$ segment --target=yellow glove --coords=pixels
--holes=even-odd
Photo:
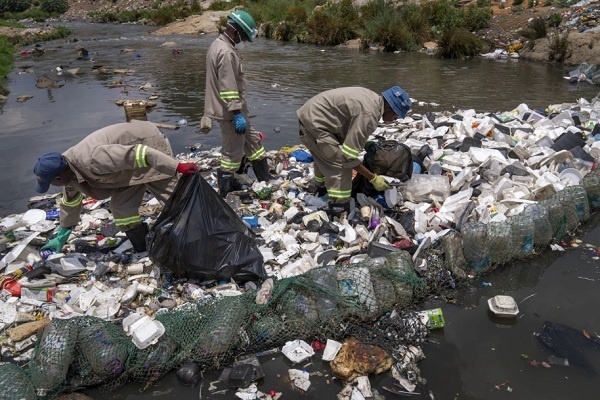
[[[369,181],[374,187],[377,191],[384,191],[390,188],[389,184],[381,177],[375,174],[373,178]]]

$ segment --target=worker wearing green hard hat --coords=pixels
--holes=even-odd
[[[207,51],[206,62],[206,86],[203,121],[208,119],[211,123],[200,123],[212,126],[212,121],[217,121],[221,130],[222,144],[222,157],[220,167],[217,171],[217,180],[221,196],[225,197],[229,192],[239,189],[239,183],[235,177],[235,173],[245,167],[242,163],[245,155],[250,162],[258,181],[267,181],[271,178],[265,149],[261,142],[260,133],[253,128],[248,119],[248,113],[246,82],[239,49],[244,42],[251,42],[257,35],[256,23],[250,14],[242,10],[237,10],[230,13],[227,17],[227,24],[224,31],[216,38]]]

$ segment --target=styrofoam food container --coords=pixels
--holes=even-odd
[[[496,316],[503,317],[515,317],[518,315],[519,311],[517,304],[514,299],[510,296],[502,295],[498,295],[488,299],[488,304],[490,309]]]
[[[160,321],[153,320],[146,315],[138,314],[136,313],[129,316],[123,320],[123,327],[126,333],[132,336],[133,343],[140,349],[144,349],[157,342],[160,337],[165,333],[165,329],[163,325]]]
[[[285,344],[282,349],[282,353],[289,359],[294,363],[298,363],[309,358],[314,355],[314,351],[309,344],[302,340],[293,340],[295,341],[290,341]]]
[[[329,339],[327,339],[326,345],[322,358],[325,361],[332,361],[337,355],[342,346],[342,343]]]

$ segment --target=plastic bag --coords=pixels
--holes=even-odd
[[[253,234],[236,214],[203,178],[197,173],[190,176],[185,176],[180,179],[174,193],[167,202],[147,238],[150,258],[158,265],[169,269],[181,276],[203,280],[234,278],[239,281],[266,279],[266,274],[262,256],[254,240]]]

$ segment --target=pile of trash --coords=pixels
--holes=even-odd
[[[596,85],[600,84],[600,71],[597,64],[590,64],[586,62],[582,62],[578,67],[574,69],[569,72],[568,76],[564,77],[572,83],[585,82]]]
[[[531,110],[524,104],[504,113],[478,113],[473,110],[412,115],[375,130],[363,161],[372,168],[386,169],[391,188],[381,193],[363,183],[354,185],[351,212],[334,218],[325,211],[327,199],[308,192],[313,173],[310,155],[301,145],[268,153],[274,179],[257,184],[251,167],[240,170],[237,179],[245,188],[215,202],[232,229],[247,238],[255,278],[235,272],[221,273],[214,254],[205,254],[210,263],[193,268],[179,257],[158,257],[152,246],[149,253],[133,253],[131,243],[115,227],[105,201],[85,200],[83,214],[64,252],[44,259],[38,253],[58,225],[57,195],[31,198],[28,212],[0,219],[0,321],[2,356],[11,363],[0,365],[0,397],[11,399],[47,398],[97,384],[109,390],[128,381],[150,384],[174,368],[187,384],[197,384],[200,370],[230,367],[222,379],[234,382],[240,398],[277,398],[277,394],[262,394],[253,383],[262,373],[252,354],[280,349],[294,363],[313,355],[316,343],[327,344],[322,357],[330,362],[335,375],[349,382],[340,398],[355,398],[369,392],[367,375],[390,370],[405,392],[412,392],[424,382],[417,365],[428,330],[444,326],[443,317],[435,310],[416,314],[422,301],[433,296],[450,299],[456,289],[483,273],[513,260],[532,256],[550,246],[559,251],[561,239],[589,219],[591,211],[600,208],[600,170],[595,167],[600,155],[600,99],[551,105],[545,110]],[[216,186],[215,168],[219,165],[219,149],[203,151],[197,146],[178,158],[197,162],[203,176],[195,176],[209,192]],[[159,226],[177,201],[172,199],[163,209],[154,198],[147,198],[139,211],[148,225]],[[353,354],[379,353],[377,365],[352,369]],[[383,152],[408,154],[408,169],[387,163]],[[304,391],[310,383],[301,369],[291,369],[290,380]],[[161,243],[162,230],[151,231],[152,243]],[[202,213],[196,220],[214,217]],[[197,275],[198,268],[210,268]]]

